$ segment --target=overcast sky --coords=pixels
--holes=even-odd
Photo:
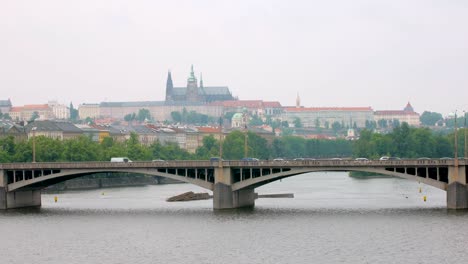
[[[167,71],[171,70],[175,86],[185,86],[192,63],[198,76],[202,72],[205,86],[227,85],[238,99],[258,99],[280,101],[282,105],[294,105],[297,92],[300,96],[302,105],[308,107],[333,106],[370,106],[375,110],[402,109],[409,100],[417,112],[428,110],[446,113],[456,110],[468,110],[468,1],[395,0],[383,1],[370,0],[316,1],[208,1],[198,0],[186,1],[120,0],[40,1],[2,0],[0,6],[0,99],[11,99],[14,105],[44,103],[54,99],[66,104],[95,103],[106,101],[164,100]]]

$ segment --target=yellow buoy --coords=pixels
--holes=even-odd
[[[56,202],[58,201],[58,197],[56,195],[54,198],[55,203]]]
[[[424,196],[423,197],[424,202],[426,202],[427,198],[428,197]]]
[[[104,191],[103,193],[102,191],[101,195],[105,195]]]

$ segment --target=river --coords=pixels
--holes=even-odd
[[[452,211],[445,209],[445,192],[416,182],[393,178],[359,179],[348,177],[346,173],[329,172],[305,174],[269,184],[255,190],[260,194],[279,193],[294,193],[295,198],[259,199],[252,210],[212,211],[212,200],[172,203],[165,202],[166,198],[187,191],[204,191],[198,187],[186,184],[157,185],[142,187],[115,188],[42,195],[42,208],[0,211],[0,263],[189,263],[193,264],[210,263],[446,263],[460,263],[468,261],[468,211]],[[54,196],[58,196],[58,202],[54,203]]]

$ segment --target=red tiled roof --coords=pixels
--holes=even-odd
[[[281,102],[275,101],[266,101],[264,102],[263,103],[264,107],[275,108],[280,108],[282,107],[280,103]]]
[[[400,110],[380,110],[373,113],[376,115],[419,115],[419,114],[415,112],[411,112]]]
[[[48,110],[51,108],[46,104],[38,104],[36,105],[30,105],[18,106],[12,107],[10,111],[13,112],[18,112],[32,110]]]
[[[283,110],[289,112],[309,112],[328,111],[373,111],[371,107],[307,107],[309,108],[301,107],[300,108],[294,107],[284,107]]]
[[[196,127],[197,130],[202,133],[219,133],[219,128],[217,127]]]
[[[24,105],[24,110],[34,110],[41,109],[46,110],[51,108],[46,104],[33,104],[31,105]]]
[[[11,107],[10,112],[19,112],[23,111],[24,107]]]
[[[220,101],[212,103],[211,105],[220,105],[226,107],[237,107],[256,108],[262,108],[263,102],[260,100],[232,100],[230,101]]]

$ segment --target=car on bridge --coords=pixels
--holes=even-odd
[[[250,162],[254,161],[255,162],[260,160],[258,158],[246,157],[244,158],[242,158],[241,161],[252,161]]]
[[[355,161],[366,162],[370,160],[366,158],[356,158]]]
[[[126,162],[124,163],[132,162],[132,160],[131,160],[127,157],[112,157],[110,161],[111,162]]]

